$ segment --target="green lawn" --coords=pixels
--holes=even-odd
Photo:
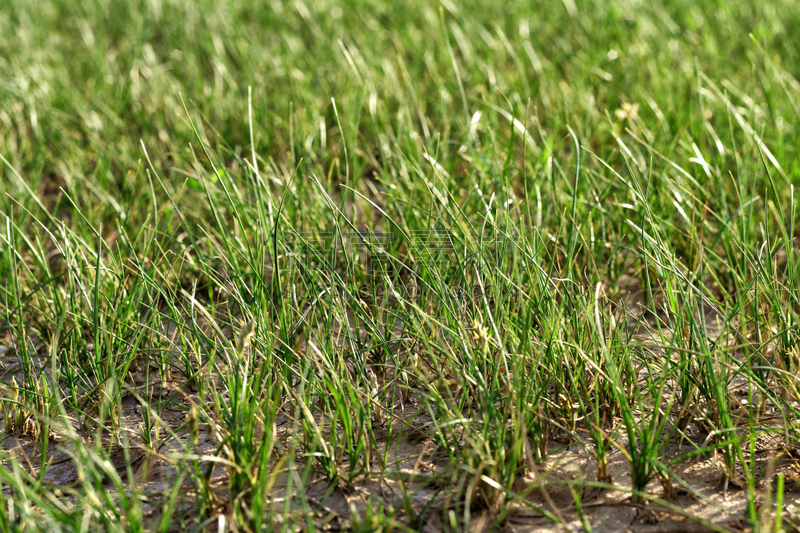
[[[243,0],[0,0],[0,398],[3,444],[0,454],[0,530],[238,531],[311,530],[407,531],[668,530],[795,531],[800,523],[800,266],[794,184],[800,182],[797,138],[800,133],[800,3],[795,1],[567,0],[553,2],[329,0],[251,2]]]

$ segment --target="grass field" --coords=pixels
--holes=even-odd
[[[243,0],[0,0],[0,398],[3,444],[0,454],[0,531],[240,531],[311,530],[400,531],[797,531],[800,526],[800,253],[794,184],[800,182],[800,3],[795,1],[567,0],[553,2],[321,0],[250,2]]]

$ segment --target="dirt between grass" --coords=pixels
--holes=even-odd
[[[353,517],[383,502],[384,509],[395,508],[394,518],[412,529],[428,532],[446,531],[469,521],[471,531],[620,531],[643,532],[746,531],[747,489],[742,476],[735,480],[727,476],[720,456],[713,452],[699,454],[670,466],[672,479],[655,477],[646,488],[650,501],[635,503],[631,497],[631,470],[625,451],[629,445],[622,430],[614,433],[615,442],[608,455],[608,488],[598,486],[597,466],[588,430],[579,424],[576,435],[553,429],[548,443],[546,459],[523,472],[514,485],[513,501],[504,514],[476,506],[453,505],[454,488],[442,482],[449,467],[443,448],[434,440],[433,424],[420,401],[412,396],[392,406],[396,424],[403,428],[388,442],[385,420],[373,422],[378,448],[372,451],[373,473],[331,486],[322,475],[314,475],[301,490],[316,514],[317,524],[326,530],[348,530]],[[202,401],[195,391],[177,378],[169,382],[145,381],[142,368],[134,369],[132,381],[122,394],[119,435],[127,440],[127,452],[119,437],[112,441],[105,432],[81,426],[73,415],[71,432],[53,425],[46,459],[42,460],[39,441],[22,427],[4,434],[5,466],[15,465],[34,476],[40,476],[44,461],[43,484],[54,487],[79,487],[83,477],[73,458],[75,447],[70,432],[87,444],[99,441],[111,460],[106,467],[116,472],[127,490],[139,493],[145,517],[157,521],[165,496],[177,482],[183,486],[180,508],[191,516],[196,495],[186,476],[179,478],[179,465],[191,451],[195,464],[206,470],[212,464],[208,459],[219,455],[219,436],[201,423],[196,446],[188,446],[191,437],[187,422],[189,405]],[[768,505],[778,474],[784,474],[784,530],[800,532],[800,455],[778,432],[758,436],[755,447],[757,505]],[[670,441],[663,462],[684,456],[714,440],[700,419],[693,419],[684,427],[685,438]],[[633,327],[642,328],[639,334],[644,335],[659,316],[642,316],[641,291],[635,280],[629,280],[620,303]],[[296,480],[290,486],[287,472],[277,472],[270,503],[277,512],[284,512],[287,497],[292,496],[291,510],[301,512],[304,508]],[[210,485],[218,514],[229,512],[227,469],[219,462],[210,469]],[[162,443],[158,450],[149,449],[138,435],[144,434],[145,413],[142,407],[146,393],[148,403],[163,402],[157,429],[151,436]],[[276,456],[288,448],[294,426],[293,406],[286,404],[278,414]],[[9,347],[0,345],[1,383],[21,382],[23,372]],[[48,375],[47,358],[35,360],[37,373]],[[709,318],[709,334],[718,334],[722,326]],[[765,411],[761,422],[778,421],[778,414]],[[108,474],[103,481],[112,493],[114,489]],[[387,458],[382,473],[376,457]],[[622,420],[616,418],[610,425],[619,429]],[[319,419],[318,424],[324,428],[327,421]]]
[[[536,509],[542,509],[563,520],[569,530],[618,531],[652,532],[713,530],[747,531],[741,519],[746,512],[746,490],[725,477],[721,460],[712,453],[699,455],[673,466],[674,479],[671,483],[651,481],[646,492],[659,500],[637,505],[630,499],[630,467],[622,451],[612,448],[608,460],[608,472],[617,490],[599,488],[585,483],[579,490],[580,512],[576,505],[575,481],[596,482],[596,464],[590,449],[561,432],[552,435],[546,460],[520,477],[513,488],[521,497],[506,516],[495,516],[488,509],[470,508],[470,531],[564,531]],[[388,453],[384,475],[373,475],[331,487],[322,476],[314,477],[304,489],[308,502],[317,509],[319,524],[333,530],[348,529],[353,510],[363,513],[369,501],[374,509],[379,501],[397,510],[396,519],[426,533],[447,530],[453,520],[463,525],[463,510],[455,517],[448,511],[448,491],[436,483],[437,474],[447,468],[445,456],[431,437],[431,418],[417,413],[418,405],[413,399],[405,403],[405,413],[411,416],[402,437],[387,443],[385,430],[379,423],[374,426],[379,445],[378,453]],[[113,467],[130,489],[135,487],[143,499],[144,516],[157,519],[163,495],[178,482],[176,463],[186,451],[188,435],[186,410],[177,403],[161,411],[163,445],[157,453],[147,449],[135,435],[142,430],[143,418],[140,401],[130,392],[123,397],[121,420],[129,445],[128,456],[120,442],[102,441]],[[800,463],[795,450],[787,449],[785,440],[772,434],[758,439],[755,456],[761,504],[778,472],[785,474],[784,519],[791,532],[800,518]],[[54,432],[45,464],[44,484],[59,487],[77,486],[82,481],[71,454],[74,446]],[[38,477],[42,462],[38,440],[16,432],[4,436],[3,447],[19,467]],[[693,421],[684,431],[694,442],[671,442],[666,459],[689,453],[706,440],[709,434]],[[226,511],[227,472],[222,464],[212,470],[211,484],[220,501],[220,513]],[[216,436],[201,430],[196,447],[198,456],[218,456]],[[150,384],[161,396],[197,400],[181,390],[178,383]],[[286,498],[287,476],[280,475],[270,502],[282,511]],[[280,440],[287,436],[293,423],[290,416],[284,412],[276,423]],[[184,478],[185,506],[191,506],[192,486]],[[74,430],[88,443],[96,435],[75,425]],[[625,450],[628,442],[619,438],[618,445]]]
[[[561,527],[542,515],[536,508],[543,509],[562,519],[570,531],[584,531],[588,523],[593,531],[632,531],[639,532],[710,531],[718,528],[733,531],[747,531],[740,518],[746,514],[746,494],[742,487],[727,481],[718,458],[698,456],[677,465],[673,471],[679,480],[666,485],[653,480],[646,492],[662,501],[636,505],[630,499],[630,468],[622,452],[616,449],[609,454],[608,472],[618,490],[604,489],[587,485],[580,488],[580,513],[569,482],[596,480],[594,459],[589,451],[562,435],[563,444],[552,441],[546,461],[517,480],[514,489],[527,502],[514,504],[506,517],[495,516],[487,509],[470,509],[471,531],[564,531]],[[444,458],[431,439],[415,437],[380,443],[382,453],[388,444],[388,467],[384,476],[376,475],[332,488],[320,475],[304,488],[308,502],[317,508],[319,522],[334,530],[347,529],[354,509],[362,513],[369,502],[376,509],[378,500],[398,510],[397,519],[427,532],[444,531],[450,526],[446,490],[428,483],[445,466]],[[132,437],[127,458],[122,445],[106,443],[112,467],[142,495],[144,516],[157,519],[162,497],[177,481],[176,459],[185,449],[188,431],[179,429],[187,417],[178,410],[167,410],[161,417],[175,434],[155,455]],[[759,445],[756,457],[758,474],[767,477],[760,483],[761,501],[766,493],[766,484],[780,472],[785,473],[784,516],[789,531],[799,531],[795,525],[800,517],[800,480],[797,461],[778,438]],[[70,452],[70,444],[56,441],[47,457],[44,484],[56,487],[68,487],[81,482]],[[3,447],[23,470],[39,476],[41,460],[37,441],[31,437],[9,434],[4,438]],[[130,397],[123,402],[125,429],[135,430],[141,422],[138,403]],[[227,475],[223,466],[216,466],[212,472],[211,485],[220,497],[220,511],[224,511]],[[200,434],[196,451],[200,455],[214,455],[218,444],[213,435]],[[282,510],[286,496],[286,475],[277,481],[271,503]],[[667,457],[690,453],[693,446],[675,444],[671,447]],[[414,430],[424,432],[427,424],[418,419],[412,426]],[[688,427],[687,433],[697,431],[698,441],[705,438],[696,428]],[[192,486],[184,481],[185,490],[190,497]],[[455,516],[457,523],[463,523],[465,516]]]

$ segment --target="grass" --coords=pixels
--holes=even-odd
[[[719,3],[568,0],[551,3],[327,1],[272,2],[19,0],[0,8],[0,280],[0,383],[4,444],[0,457],[0,527],[4,530],[325,530],[503,529],[517,519],[553,529],[645,527],[638,517],[608,518],[595,512],[602,507],[684,518],[716,530],[790,531],[797,525],[800,336],[800,308],[794,184],[800,179],[796,145],[800,116],[798,4],[788,1]],[[692,478],[690,465],[703,465],[707,478]],[[781,442],[772,452],[759,449],[765,438]],[[572,456],[584,463],[558,474]]]

